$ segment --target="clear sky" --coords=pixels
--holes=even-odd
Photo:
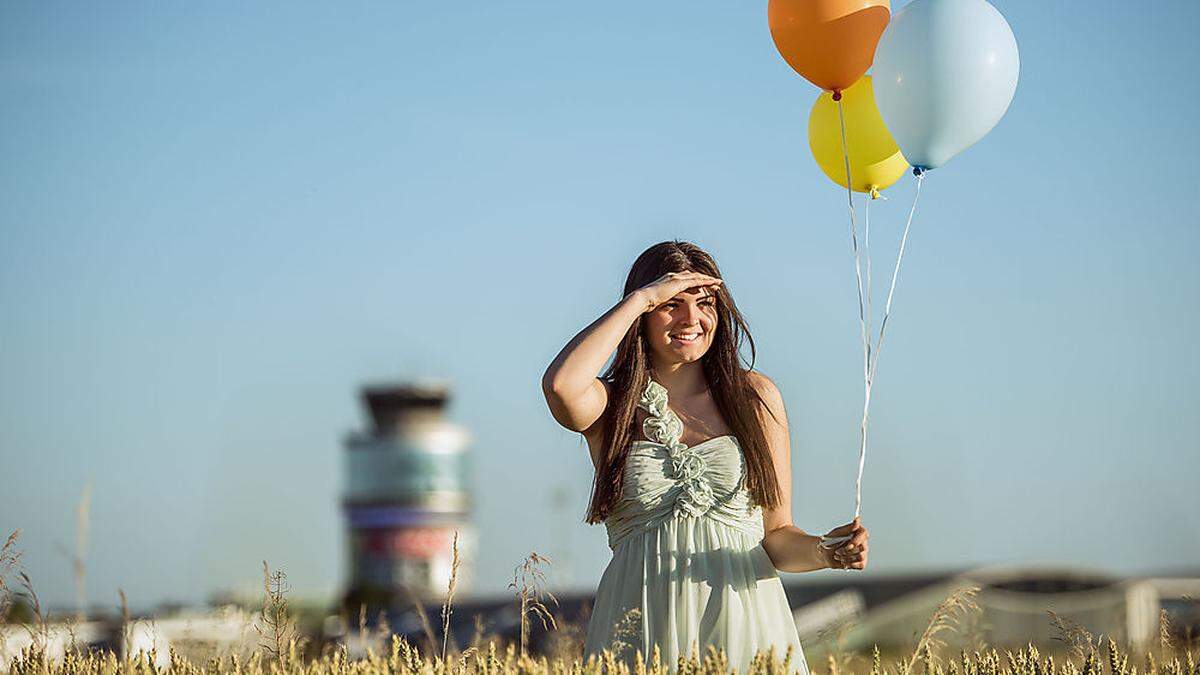
[[[86,481],[93,483],[88,599],[115,607],[120,586],[136,607],[259,583],[261,559],[285,568],[298,594],[328,593],[341,583],[343,535],[338,502],[343,435],[367,424],[356,394],[361,383],[430,374],[455,382],[450,416],[473,431],[481,558],[474,589],[500,593],[531,549],[552,558],[551,583],[593,590],[610,555],[602,527],[582,524],[592,470],[582,440],[553,422],[538,387],[544,368],[569,338],[616,302],[630,263],[646,246],[670,238],[690,239],[713,253],[758,343],[756,366],[779,384],[791,418],[795,523],[820,533],[852,517],[862,383],[856,300],[844,194],[819,171],[807,148],[807,114],[819,91],[784,64],[768,36],[765,1],[352,3],[36,2],[0,4],[0,529],[24,528],[25,561],[45,602],[69,602],[74,506]],[[1125,574],[1200,565],[1198,300],[1196,174],[1200,3],[1079,3],[997,0],[1020,44],[1021,80],[1007,116],[979,143],[927,177],[908,244],[874,394],[862,513],[873,539],[869,573],[1013,562],[1064,563]],[[890,266],[914,185],[909,175],[872,208],[876,271]],[[569,508],[555,509],[553,492],[565,488]]]

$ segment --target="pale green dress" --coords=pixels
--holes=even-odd
[[[751,505],[746,483],[746,463],[735,435],[718,436],[689,447],[681,442],[682,421],[667,405],[667,389],[650,378],[638,404],[649,413],[642,425],[646,439],[634,439],[627,458],[621,499],[604,523],[613,555],[599,582],[585,640],[584,657],[599,655],[604,647],[616,650],[632,670],[639,649],[647,665],[656,644],[663,662],[674,671],[678,657],[694,653],[703,660],[709,645],[726,650],[729,667],[745,674],[756,651],[773,648],[779,660],[792,648],[788,672],[808,675],[808,668],[779,575],[761,545],[764,533],[762,507]]]

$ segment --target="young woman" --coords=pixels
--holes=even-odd
[[[650,247],[637,258],[628,274],[622,300],[573,338],[546,369],[542,387],[555,420],[586,438],[596,473],[586,523],[604,522],[613,556],[599,583],[584,647],[585,659],[609,647],[632,667],[638,649],[647,664],[656,645],[664,662],[673,668],[679,656],[705,655],[708,645],[726,649],[730,665],[745,673],[756,652],[772,650],[782,659],[791,647],[790,672],[809,672],[778,571],[802,572],[826,568],[865,569],[868,533],[858,520],[827,533],[852,537],[836,550],[818,546],[821,539],[794,526],[790,510],[791,477],[789,433],[781,395],[771,379],[753,370],[754,344],[712,257],[690,242],[668,241]],[[751,360],[747,369],[738,362],[743,335],[750,342]],[[598,374],[615,348],[616,356],[602,377]]]

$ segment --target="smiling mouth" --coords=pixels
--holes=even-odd
[[[690,344],[698,341],[702,334],[701,332],[692,332],[690,333],[685,333],[671,334],[670,336],[673,341],[677,341],[686,344]]]

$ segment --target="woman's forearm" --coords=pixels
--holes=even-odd
[[[805,572],[829,568],[829,563],[819,546],[821,536],[810,535],[793,525],[785,525],[768,532],[762,541],[762,545],[777,570],[788,572]]]
[[[543,376],[543,389],[557,393],[561,398],[569,399],[580,395],[589,388],[630,327],[648,308],[648,302],[642,292],[636,291],[628,295],[572,338],[551,363]]]

